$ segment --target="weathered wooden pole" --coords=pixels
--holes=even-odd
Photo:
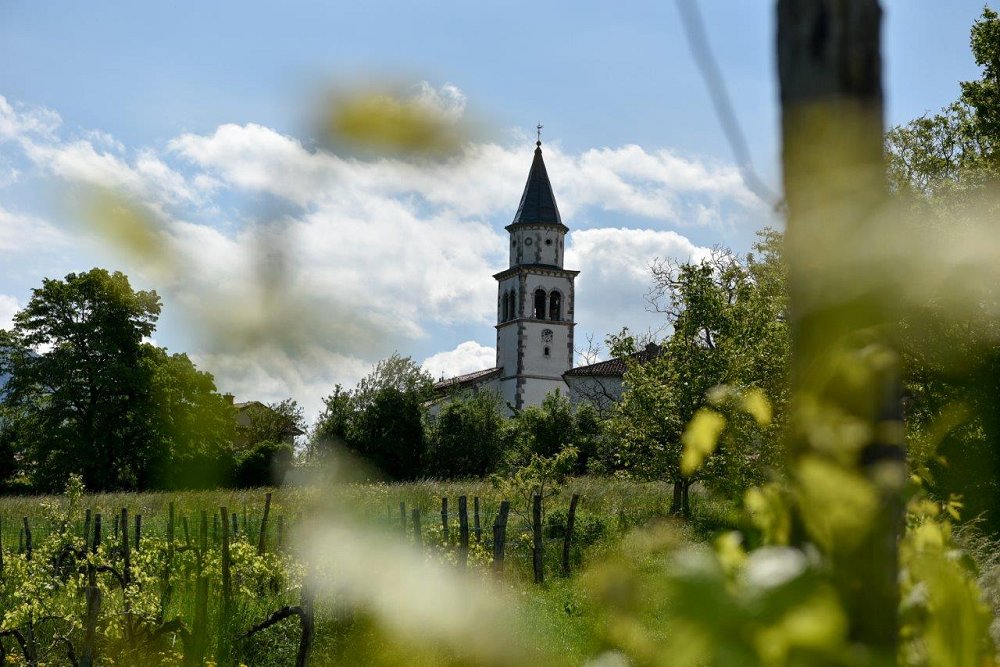
[[[414,507],[411,512],[411,521],[414,537],[414,542],[417,547],[422,547],[423,545],[422,529],[421,524],[421,517],[419,508]]]
[[[91,544],[91,553],[96,554],[102,542],[102,513],[96,513],[94,518],[93,537]]]
[[[502,573],[505,555],[506,533],[510,505],[509,501],[503,500],[500,505],[498,513],[493,526],[493,563],[494,571],[498,574]]]
[[[222,528],[221,535],[221,563],[222,585],[223,609],[223,625],[227,624],[231,618],[232,598],[230,537],[228,527],[228,511],[226,507],[221,507],[220,512]]]
[[[88,582],[85,588],[86,612],[84,624],[84,643],[80,661],[80,667],[92,667],[95,661],[96,653],[96,642],[97,624],[101,600],[101,593],[96,581],[96,569],[93,559],[88,565]],[[102,515],[98,512],[94,519],[94,532],[91,550],[92,554],[96,554],[101,542]]]
[[[533,546],[532,552],[533,558],[534,583],[539,584],[544,582],[543,548],[542,531],[542,497],[538,494],[534,494],[532,508],[532,524]]]
[[[267,527],[271,506],[272,496],[272,492],[267,492],[265,498],[265,502],[263,514],[261,521],[258,539],[257,551],[258,555],[263,555],[266,550],[266,543]]]
[[[23,517],[23,530],[25,538],[25,548],[26,560],[31,561],[33,552],[32,537],[29,521],[27,517]]]
[[[887,192],[883,154],[883,102],[880,39],[881,9],[877,0],[778,0],[777,49],[782,117],[784,189],[788,215],[786,241],[792,346],[789,458],[793,482],[803,491],[796,516],[796,541],[817,543],[831,560],[834,579],[850,619],[849,635],[887,660],[895,657],[898,638],[897,542],[903,530],[902,490],[906,480],[898,360],[886,344],[885,329],[896,322],[893,297],[879,275],[893,269],[891,259],[878,253],[899,244],[899,234],[886,225]],[[874,515],[869,519],[830,524],[827,511],[845,500],[810,483],[810,477],[840,475],[857,481],[857,494],[873,497]],[[834,433],[845,420],[871,426],[866,440],[823,449],[816,446],[816,433]]]
[[[459,518],[459,541],[458,562],[459,568],[463,570],[467,568],[469,549],[469,537],[470,537],[467,501],[467,496],[463,495],[458,498]]]
[[[131,571],[131,555],[129,535],[129,529],[128,512],[127,508],[123,507],[120,514],[119,524],[121,528],[120,535],[120,547],[123,560],[122,571],[123,580],[126,586],[130,584],[132,580]]]
[[[446,547],[449,542],[449,533],[448,510],[448,497],[442,497],[441,502],[441,516],[443,532],[443,540]]]
[[[480,499],[477,495],[474,499],[474,528],[475,538],[478,544],[482,542],[482,530],[480,518]]]
[[[568,576],[570,572],[570,562],[571,546],[575,523],[575,516],[580,496],[577,494],[573,494],[571,500],[567,518],[567,522],[563,545],[562,562],[563,573]]]
[[[208,526],[207,511],[202,509],[199,536],[199,546],[196,563],[197,569],[194,621],[192,631],[192,649],[190,653],[185,652],[185,662],[190,665],[202,665],[204,661],[208,640],[208,603],[209,581],[204,569],[204,561],[208,546]]]

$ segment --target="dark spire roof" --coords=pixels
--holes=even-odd
[[[533,224],[537,223],[562,224],[561,219],[543,160],[540,141],[537,141],[533,160],[523,194],[516,214],[512,224]]]

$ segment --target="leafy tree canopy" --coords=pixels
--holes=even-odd
[[[332,394],[324,399],[324,409],[312,431],[309,446],[310,456],[322,456],[333,447],[341,447],[357,455],[389,477],[395,479],[413,479],[422,474],[425,451],[425,435],[423,427],[424,404],[432,395],[433,379],[412,358],[394,354],[381,362],[350,391],[336,385]]]
[[[619,443],[618,464],[640,477],[665,479],[675,483],[675,510],[681,509],[688,485],[693,481],[681,468],[682,434],[698,410],[708,403],[711,395],[720,395],[716,387],[729,386],[737,392],[755,388],[766,394],[780,414],[787,398],[786,373],[790,339],[785,318],[787,303],[785,272],[781,257],[781,235],[768,229],[761,233],[754,252],[743,259],[726,250],[716,250],[703,262],[683,264],[663,263],[654,266],[655,296],[674,332],[662,345],[660,355],[645,363],[629,362],[623,397],[608,424],[608,433]],[[752,429],[728,440],[729,446],[720,447],[698,474],[729,493],[738,493],[761,479],[767,467],[776,461],[777,426],[767,438]],[[750,428],[746,421],[734,420],[733,424]]]
[[[0,345],[6,352],[0,359],[0,374],[9,373],[0,438],[0,451],[12,452],[23,475],[39,490],[60,490],[70,474],[79,473],[89,488],[103,490],[214,484],[225,480],[233,426],[231,409],[217,393],[211,375],[198,371],[185,355],[173,355],[144,341],[153,334],[162,304],[155,291],[134,291],[125,274],[95,268],[85,273],[71,273],[63,279],[45,279],[23,310],[15,315],[12,331],[0,332]],[[219,476],[205,477],[205,470],[219,471]]]
[[[889,181],[894,190],[913,194],[921,198],[936,198],[938,207],[946,204],[950,208],[959,210],[976,202],[974,194],[986,187],[996,188],[1000,167],[1000,64],[1000,19],[995,11],[985,7],[983,13],[971,28],[971,47],[974,60],[982,69],[982,77],[974,81],[961,82],[959,98],[936,114],[923,116],[889,131],[886,136]]]

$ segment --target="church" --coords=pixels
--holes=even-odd
[[[619,396],[624,364],[604,370],[602,364],[574,368],[574,327],[575,279],[579,271],[564,268],[566,226],[562,221],[544,162],[539,137],[520,203],[512,222],[505,228],[509,235],[509,266],[493,276],[498,284],[496,337],[496,363],[494,367],[437,382],[434,386],[438,406],[456,392],[495,391],[513,412],[541,403],[546,395],[557,390],[575,400],[586,400],[594,382],[614,384],[616,379]]]

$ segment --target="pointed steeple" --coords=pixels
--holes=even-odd
[[[542,156],[540,139],[536,144],[533,160],[519,206],[511,225],[545,223],[562,225],[561,219],[553,192]]]

